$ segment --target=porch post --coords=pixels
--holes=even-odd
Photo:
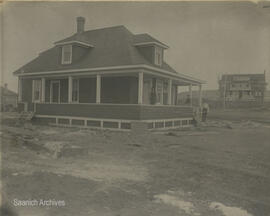
[[[190,102],[190,106],[192,106],[192,83],[191,85],[190,83],[189,88]]]
[[[202,85],[200,85],[202,84],[198,85],[199,89],[199,107],[203,106],[202,105]]]
[[[43,78],[45,77],[41,78],[41,89],[42,87],[41,92],[41,102],[44,103],[45,101],[45,78]]]
[[[96,78],[96,102],[98,105],[101,101],[101,75],[97,75]]]
[[[138,81],[138,104],[142,104],[143,102],[143,72],[139,72]]]
[[[18,77],[18,101],[21,102],[22,100],[22,78]]]
[[[72,103],[72,76],[69,76],[68,79],[68,103]]]
[[[171,99],[172,95],[172,79],[169,79],[168,84],[168,105],[171,105],[172,103],[172,99],[171,101],[172,97]]]

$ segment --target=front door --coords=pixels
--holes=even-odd
[[[50,102],[53,103],[60,103],[60,81],[51,81],[50,92]]]

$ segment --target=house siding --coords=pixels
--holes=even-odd
[[[193,115],[193,111],[191,107],[187,107],[169,106],[141,106],[140,120],[141,119],[145,120],[158,119],[166,119],[181,118],[192,117]]]
[[[136,120],[140,119],[140,107],[137,105],[123,105],[91,104],[36,104],[36,115],[47,115],[64,116],[83,117],[87,118],[116,119],[121,119]]]
[[[148,46],[146,47],[139,47],[137,48],[142,55],[151,63],[154,64],[154,52],[155,54],[154,50],[155,52],[154,46]]]
[[[183,107],[161,106],[133,105],[128,105],[106,104],[36,104],[36,114],[39,115],[65,116],[76,117],[92,118],[105,119],[111,119],[134,120],[146,120],[167,119],[186,118],[190,118],[193,116],[191,107]]]
[[[23,102],[32,103],[32,80],[34,79],[22,79],[22,100]]]

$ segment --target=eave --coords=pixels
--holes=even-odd
[[[57,45],[61,45],[74,44],[74,43],[77,44],[87,47],[92,47],[93,49],[94,46],[88,43],[79,41],[77,40],[71,40],[73,41],[61,42],[57,42],[53,44]]]
[[[199,84],[205,84],[206,82],[202,80],[191,77],[190,76],[178,73],[172,73],[172,72],[161,69],[151,66],[143,64],[139,65],[129,65],[119,66],[103,67],[93,68],[73,69],[61,70],[53,71],[31,72],[27,73],[21,72],[23,73],[15,73],[14,75],[21,77],[30,76],[59,76],[69,74],[77,75],[98,74],[122,73],[124,69],[125,70],[131,70],[134,74],[134,69],[144,70],[147,73],[157,73],[164,76],[176,79],[180,79],[194,85]]]
[[[147,42],[135,43],[134,46],[143,46],[156,45],[161,47],[165,49],[168,49],[170,47],[166,45],[161,43],[156,42],[152,41],[154,42]]]

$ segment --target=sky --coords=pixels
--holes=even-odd
[[[17,77],[13,76],[14,71],[37,56],[41,52],[53,46],[55,42],[76,33],[76,16],[84,16],[86,20],[85,30],[101,28],[118,25],[123,25],[135,34],[147,33],[171,47],[165,53],[165,61],[171,65],[176,71],[207,81],[203,89],[218,89],[218,78],[223,74],[242,73],[262,73],[266,70],[267,82],[270,83],[270,8],[263,8],[251,2],[189,2],[184,2],[92,2],[10,2],[3,5],[1,16],[2,29],[1,40],[2,59],[1,72],[1,83],[7,83],[10,89],[17,91]]]

